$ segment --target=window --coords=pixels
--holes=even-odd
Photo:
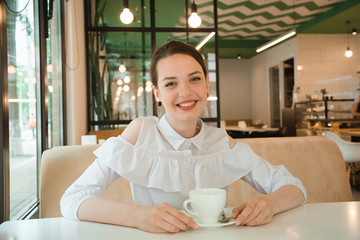
[[[62,91],[63,79],[62,74],[61,33],[60,22],[61,11],[60,5],[62,1],[55,1],[53,9],[53,20],[48,24],[49,39],[45,41],[45,29],[41,29],[41,21],[46,22],[42,9],[49,9],[48,1],[28,0],[18,0],[10,1],[0,1],[0,26],[1,36],[8,36],[0,42],[7,44],[0,47],[7,50],[1,52],[0,71],[6,74],[0,74],[2,103],[1,116],[3,121],[7,119],[7,124],[1,124],[2,141],[1,142],[2,148],[1,163],[3,167],[0,174],[4,182],[1,194],[1,221],[22,219],[34,213],[39,200],[39,168],[42,151],[55,145],[63,145],[63,104]],[[48,56],[47,61],[40,56]],[[41,91],[45,88],[49,91]]]
[[[216,15],[212,2],[204,4],[203,8],[206,12],[203,16],[204,20],[199,29],[188,29],[186,18],[190,13],[191,1],[145,0],[139,0],[129,1],[129,7],[134,16],[134,21],[130,24],[126,25],[120,22],[119,17],[123,7],[117,0],[98,1],[94,0],[85,0],[87,42],[88,46],[87,53],[89,61],[87,70],[88,76],[88,125],[89,131],[101,129],[116,128],[123,124],[128,124],[131,120],[141,116],[157,115],[152,90],[152,85],[149,73],[152,53],[156,47],[170,40],[176,40],[183,41],[195,46],[212,32],[217,32],[215,27]],[[219,115],[217,69],[217,55],[216,42],[217,36],[215,36],[200,49],[209,68],[210,78],[210,93],[208,106],[202,117],[204,121],[219,124]]]

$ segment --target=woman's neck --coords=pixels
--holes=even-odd
[[[174,121],[166,116],[165,116],[168,122],[173,129],[179,134],[183,137],[188,139],[193,137],[197,135],[200,131],[200,129],[197,125],[198,119],[193,119],[189,120],[179,121],[178,120]]]

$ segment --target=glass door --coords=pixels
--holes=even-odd
[[[47,58],[46,62],[47,82],[47,92],[48,104],[47,108],[48,116],[47,123],[48,121],[47,132],[47,147],[50,148],[54,146],[62,145],[65,143],[64,128],[64,116],[63,93],[64,89],[63,76],[64,68],[62,60],[62,41],[61,26],[62,28],[61,19],[61,5],[62,1],[54,1],[52,7],[52,14],[47,16],[52,19],[48,21],[48,37],[46,40],[46,54]],[[49,3],[49,9],[51,6]]]
[[[282,109],[287,108],[291,108],[293,105],[293,98],[294,76],[294,60],[295,59],[291,58],[284,61],[282,61],[278,64],[269,68],[269,75],[270,97],[270,119],[271,127],[279,128],[283,126],[282,119]]]
[[[39,67],[36,61],[35,54],[36,50],[39,46],[36,37],[36,33],[35,14],[34,1],[20,0],[16,1],[8,1],[6,12],[7,35],[8,77],[9,141],[9,175],[10,213],[9,220],[18,219],[38,201],[38,166],[37,162],[39,138],[38,139],[39,113],[37,105],[39,97],[37,90],[40,80],[39,71]]]
[[[271,127],[275,127],[279,128],[280,126],[280,74],[280,65],[275,65],[269,69],[269,77],[270,85],[269,83],[270,89],[270,119]]]

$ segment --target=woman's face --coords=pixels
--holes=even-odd
[[[168,120],[185,120],[198,119],[205,107],[207,102],[207,95],[209,87],[209,80],[207,76],[205,76],[200,64],[191,56],[183,54],[177,54],[161,59],[157,64],[157,70],[158,80],[157,78],[158,88],[153,88],[155,97],[157,101],[161,101],[165,109]]]

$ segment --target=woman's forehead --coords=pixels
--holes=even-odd
[[[173,72],[180,71],[190,71],[201,70],[202,73],[203,71],[201,65],[196,60],[196,59],[191,56],[184,54],[176,54],[163,58],[158,62],[157,66],[158,74],[161,74],[161,72],[170,72],[175,71]]]

